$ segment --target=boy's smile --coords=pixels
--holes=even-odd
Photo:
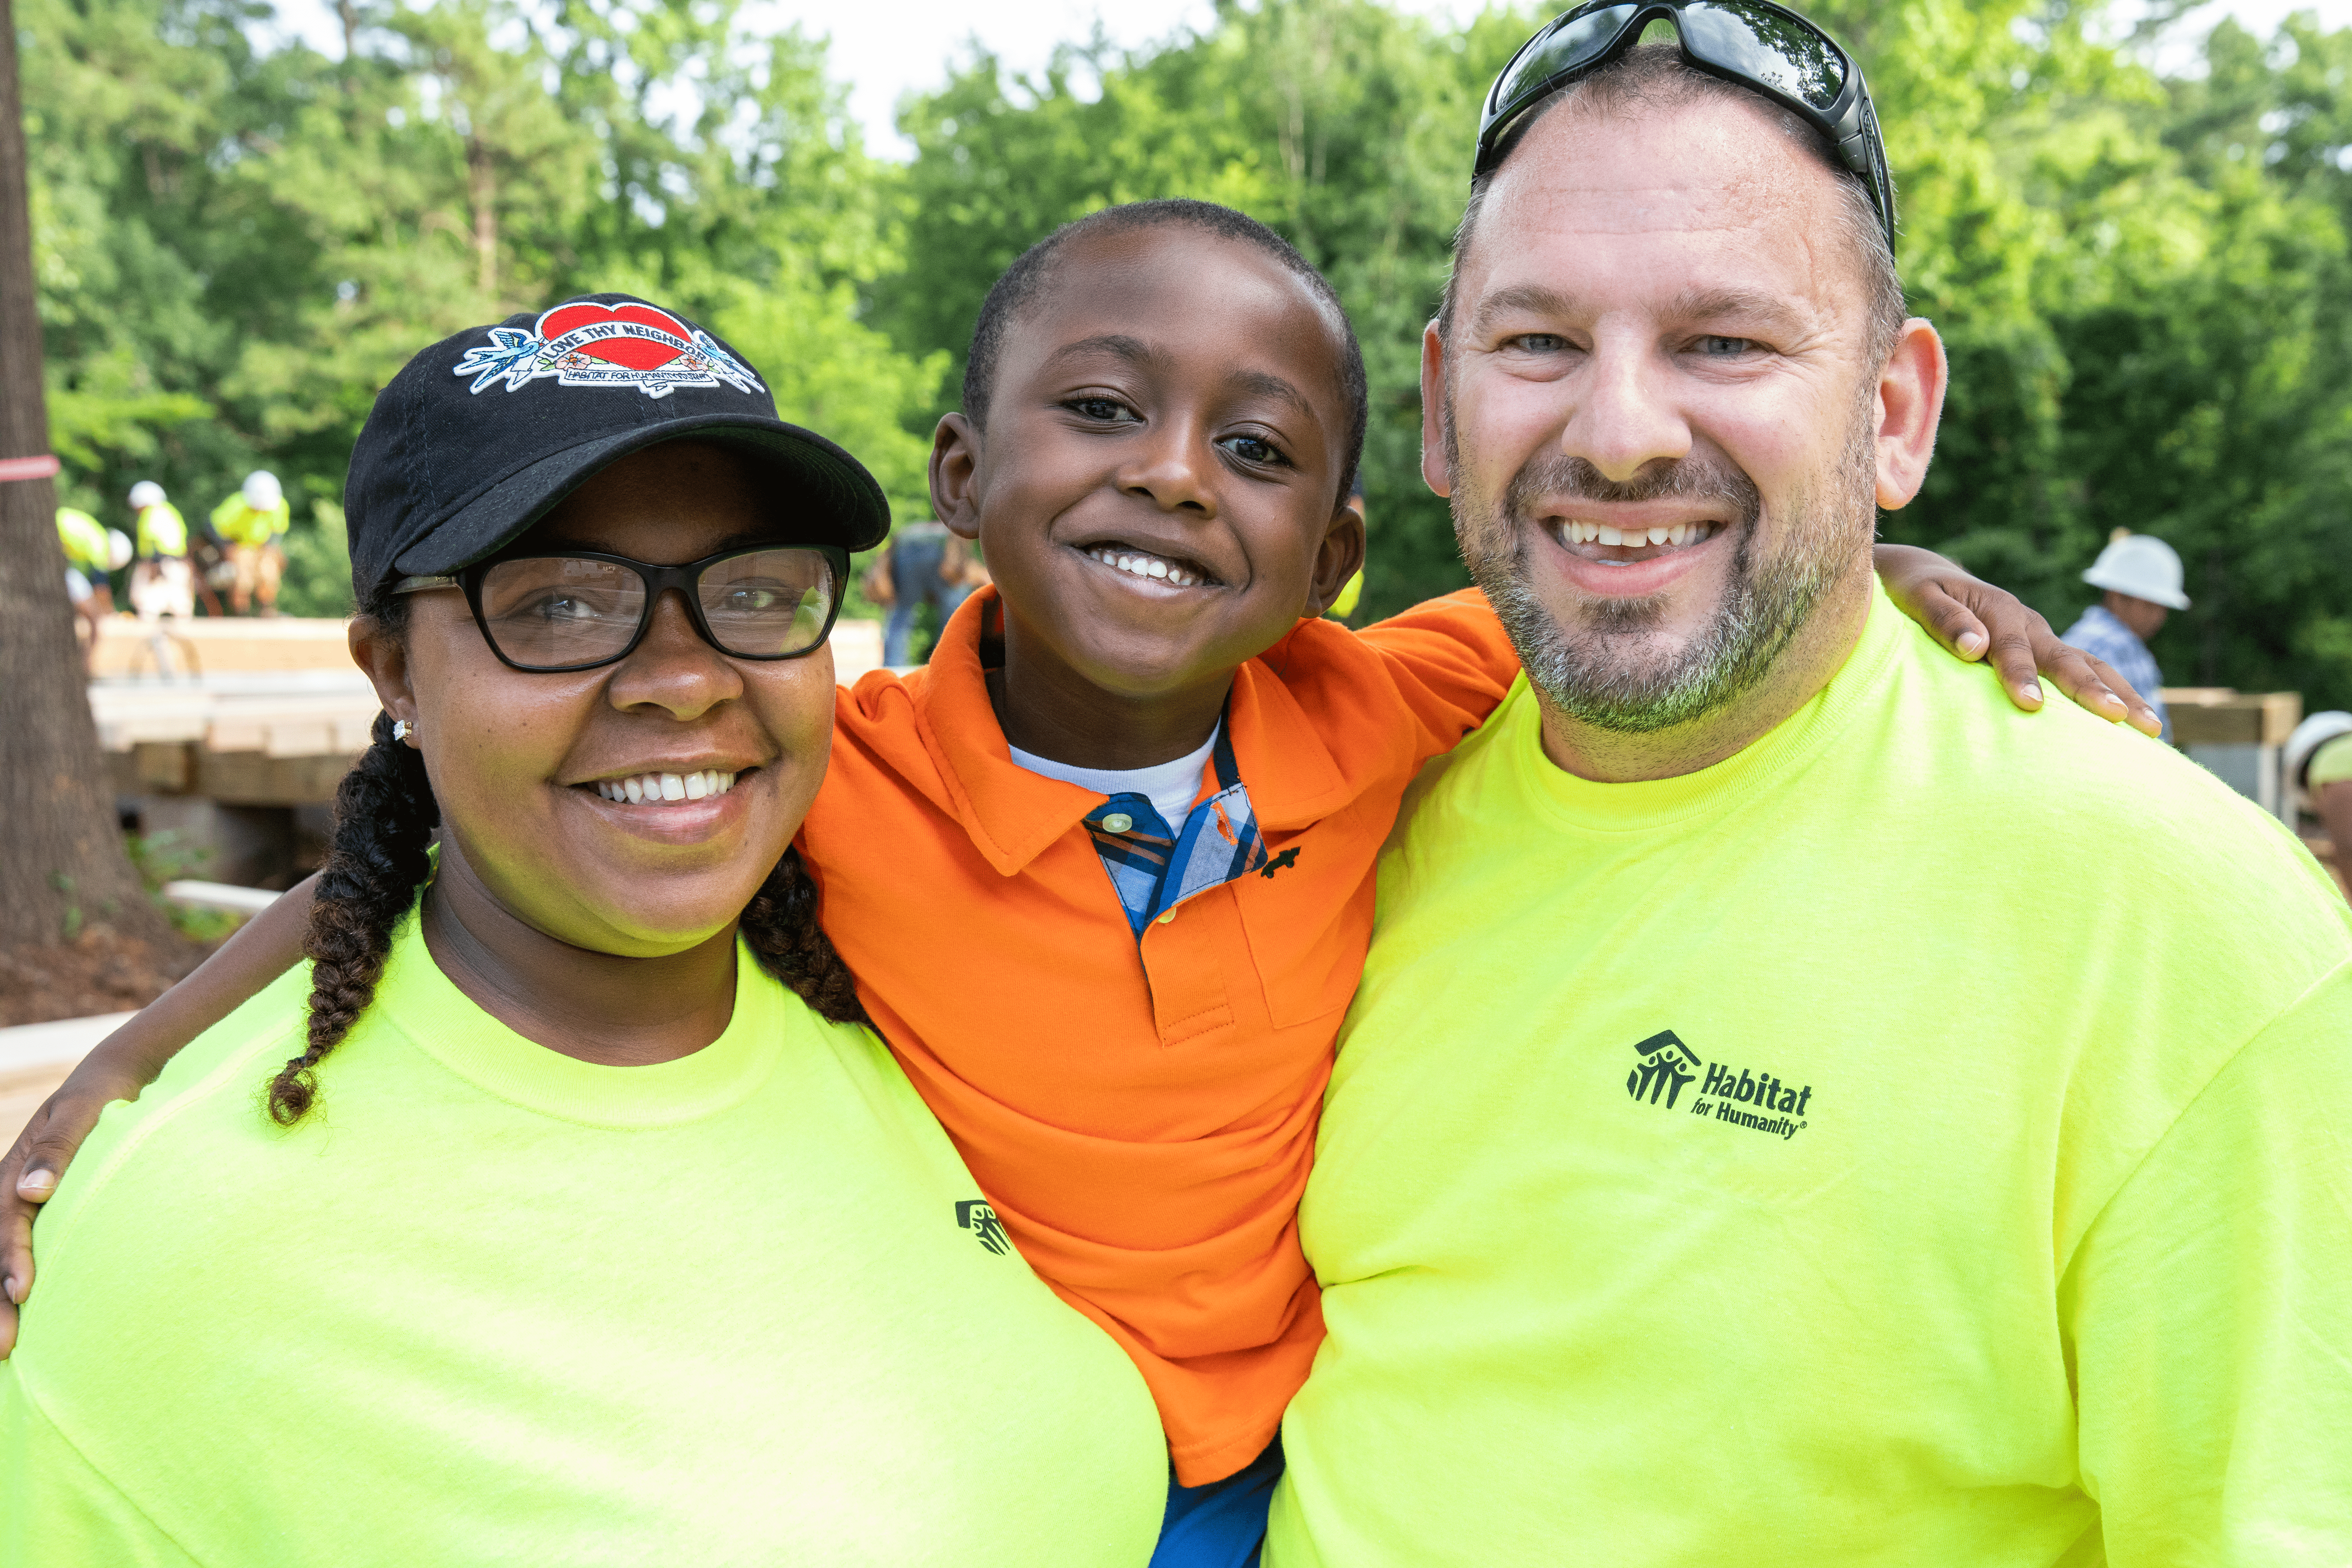
[[[1208,736],[1235,669],[1326,606],[1362,558],[1361,520],[1338,498],[1353,429],[1341,372],[1344,324],[1271,255],[1190,226],[1164,226],[1075,237],[1006,331],[982,429],[966,415],[949,416],[935,439],[932,492],[943,522],[981,543],[1004,604],[1003,724],[1014,745],[1080,765],[1134,768],[1185,754]]]

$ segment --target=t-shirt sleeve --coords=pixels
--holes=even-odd
[[[1482,592],[1473,587],[1429,601],[1364,629],[1358,636],[1382,658],[1398,689],[1423,731],[1423,758],[1446,751],[1484,722],[1500,704],[1520,670],[1518,655]]]
[[[0,1566],[107,1563],[111,1568],[197,1568],[196,1563],[91,1466],[35,1405],[17,1377],[0,1366]]]
[[[2062,1279],[2060,1307],[2076,1372],[2081,1479],[2102,1508],[2106,1561],[2116,1568],[2189,1563],[2296,1568],[2352,1563],[2352,1123],[2344,1108],[2352,1075],[2352,963],[2341,965],[2239,1051],[2185,1110],[2092,1224]]]

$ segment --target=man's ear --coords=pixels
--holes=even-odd
[[[1422,347],[1421,388],[1423,408],[1421,468],[1425,481],[1434,493],[1442,497],[1450,496],[1450,479],[1445,461],[1444,420],[1444,345],[1435,319],[1425,325]]]
[[[1328,611],[1349,579],[1362,567],[1366,554],[1365,520],[1356,498],[1349,497],[1335,512],[1318,551],[1304,617],[1318,618]]]
[[[1948,380],[1948,368],[1944,348],[1933,325],[1923,318],[1906,320],[1892,354],[1881,374],[1875,397],[1876,503],[1886,510],[1900,510],[1916,496],[1928,472]]]
[[[929,477],[934,515],[953,532],[968,541],[979,538],[980,515],[977,473],[982,453],[982,433],[962,412],[944,415],[935,429],[929,459]]]
[[[347,643],[353,660],[372,682],[383,710],[395,721],[407,722],[415,731],[421,723],[412,683],[405,642],[372,616],[364,614],[353,617],[347,631]]]

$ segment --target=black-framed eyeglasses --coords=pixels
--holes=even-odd
[[[806,656],[825,642],[845,596],[850,559],[846,549],[829,545],[752,546],[726,552],[681,566],[662,566],[609,553],[581,552],[511,556],[469,566],[450,576],[408,576],[394,585],[395,594],[457,586],[465,592],[478,625],[496,657],[513,668],[531,672],[567,672],[593,668],[625,658],[643,641],[662,595],[677,590],[698,635],[730,658],[773,661]]]
[[[1895,193],[1879,126],[1861,69],[1837,42],[1805,16],[1769,0],[1633,0],[1620,4],[1588,3],[1560,15],[1523,45],[1491,87],[1482,111],[1473,179],[1483,177],[1500,165],[1514,138],[1548,98],[1635,46],[1650,21],[1665,19],[1675,27],[1683,58],[1698,69],[1758,92],[1794,112],[1830,140],[1842,163],[1866,183],[1891,249],[1895,242]]]

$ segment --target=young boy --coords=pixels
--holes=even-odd
[[[1321,1337],[1317,1291],[1295,1231],[1331,1047],[1370,937],[1374,859],[1413,773],[1492,711],[1517,673],[1510,644],[1475,591],[1436,601],[1360,635],[1318,618],[1361,562],[1362,521],[1347,501],[1368,416],[1362,358],[1332,289],[1286,242],[1243,216],[1195,202],[1156,202],[1097,213],[1033,247],[997,282],[976,329],[961,412],[941,421],[931,463],[936,515],[983,548],[994,580],[950,621],[927,670],[868,676],[841,700],[831,772],[800,840],[822,889],[825,922],[877,1027],[954,1140],[1013,1242],[1052,1288],[1098,1322],[1135,1358],[1160,1406],[1174,1470],[1160,1563],[1243,1563],[1254,1554],[1280,1457],[1275,1433]],[[294,962],[306,899],[289,896],[88,1063],[16,1153],[23,1200],[38,1201],[106,1098],[134,1093],[163,1057]],[[1937,613],[1948,639],[1986,634],[1948,593],[1990,594],[1936,557],[1908,552],[1897,597]],[[13,1300],[32,1279],[20,1204],[0,1249]],[[2095,678],[2040,627],[2052,674],[2097,696]],[[2035,618],[2003,595],[1979,601],[2010,636]],[[2006,667],[2021,706],[2039,700],[2024,664]],[[975,1214],[975,1246],[1003,1239]]]

